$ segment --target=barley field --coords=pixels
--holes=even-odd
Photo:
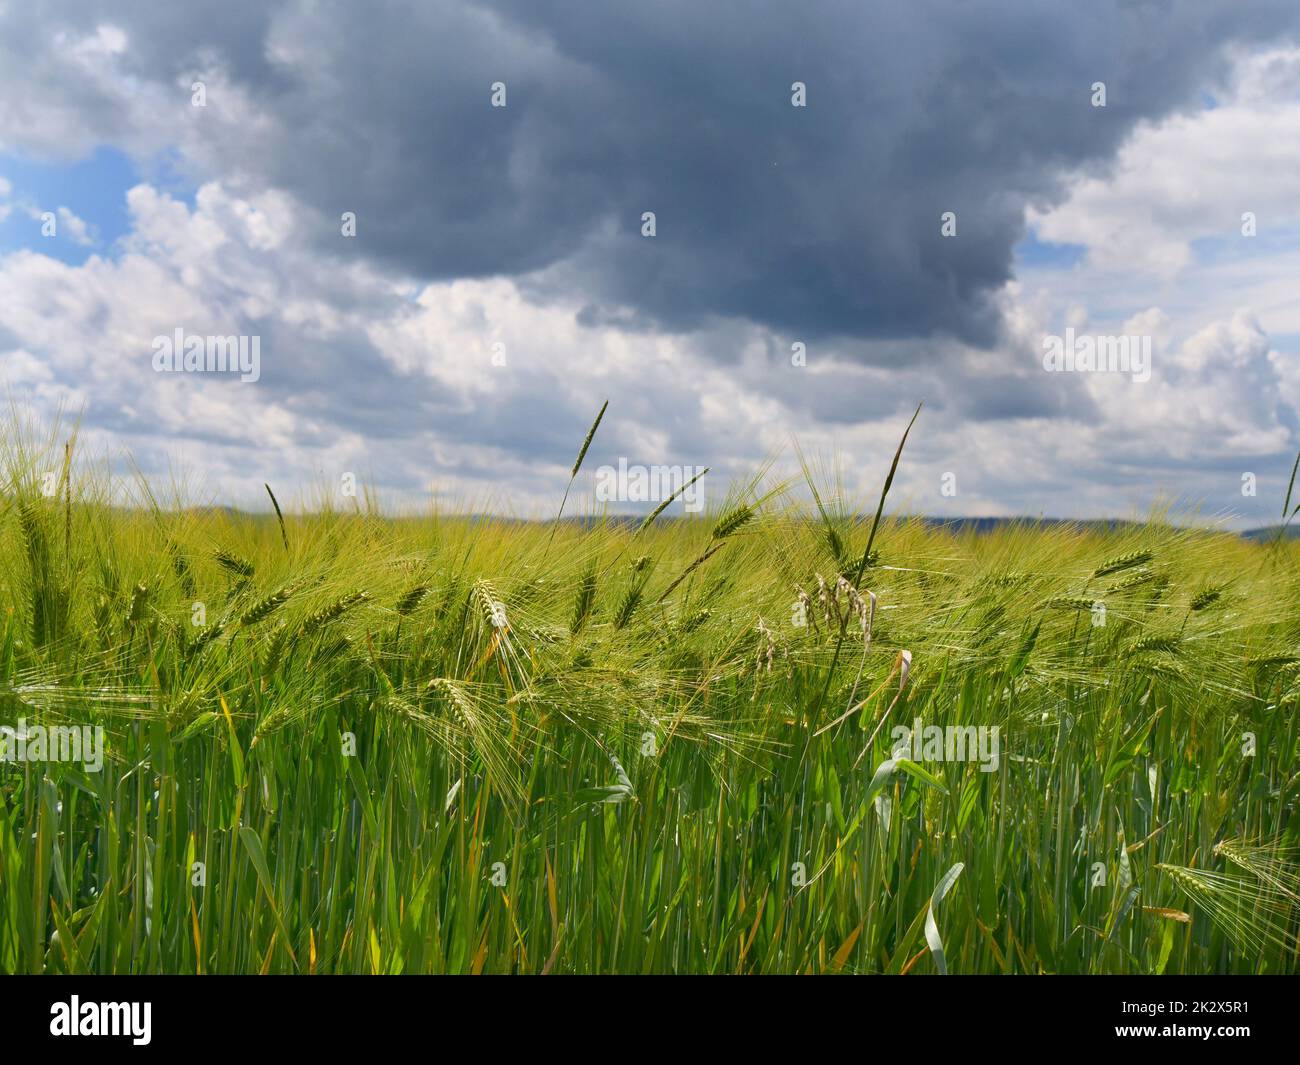
[[[578,513],[552,523],[428,513],[392,517],[364,498],[253,514],[185,507],[138,484],[130,506],[110,497],[103,470],[78,455],[67,430],[6,435],[0,538],[0,717],[9,756],[0,763],[0,971],[7,973],[1168,973],[1293,973],[1297,967],[1297,702],[1300,697],[1300,585],[1295,548],[1152,520],[1109,530],[1020,523],[983,536],[887,515],[886,499],[848,500],[828,479],[737,485],[705,515],[618,519]],[[36,735],[73,725],[103,728],[102,766],[30,755]]]

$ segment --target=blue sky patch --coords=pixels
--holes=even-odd
[[[1013,248],[1017,268],[1049,270],[1065,270],[1073,268],[1083,259],[1086,249],[1082,245],[1066,243],[1056,243],[1040,241],[1032,229],[1026,238]]]
[[[87,158],[71,163],[44,162],[0,152],[0,175],[10,184],[8,217],[0,224],[0,255],[24,248],[79,266],[92,254],[113,257],[117,240],[130,230],[127,196],[128,189],[145,181],[193,207],[195,186],[182,177],[173,156],[165,156],[150,162],[144,172],[125,152],[102,146]],[[62,206],[87,224],[90,244],[79,243],[61,218],[54,237],[42,235],[41,212],[57,212]]]

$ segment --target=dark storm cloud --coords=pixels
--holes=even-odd
[[[1299,16],[1291,0],[1092,4],[794,2],[515,0],[467,3],[277,5],[259,2],[218,5],[82,4],[71,14],[42,9],[43,24],[121,24],[131,36],[128,64],[140,78],[174,82],[193,70],[195,56],[210,49],[269,122],[238,130],[212,122],[209,162],[252,187],[282,186],[319,213],[321,250],[338,251],[340,212],[357,211],[359,233],[345,248],[426,280],[535,273],[527,291],[582,296],[584,321],[677,331],[723,316],[755,321],[788,335],[895,339],[950,335],[981,346],[995,342],[1000,321],[990,295],[1009,278],[1026,206],[1059,199],[1063,174],[1106,162],[1136,123],[1194,103],[1221,70],[1224,44],[1289,36]],[[506,82],[508,107],[489,107],[489,85]],[[940,214],[957,212],[957,238],[940,237]],[[643,210],[657,213],[656,239],[638,233]],[[790,106],[793,81],[807,83],[808,107]],[[1108,107],[1090,106],[1092,82],[1106,82]]]
[[[954,378],[946,390],[946,405],[962,418],[975,422],[1011,420],[1022,418],[1066,418],[1081,422],[1097,422],[1102,417],[1090,395],[1064,376],[1039,372],[1017,374],[968,372]]]

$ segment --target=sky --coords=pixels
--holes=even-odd
[[[595,499],[600,466],[705,468],[708,503],[765,468],[769,481],[796,473],[801,452],[854,508],[872,508],[900,433],[923,401],[890,502],[902,510],[938,516],[1136,517],[1167,504],[1184,518],[1249,528],[1277,521],[1300,436],[1300,8],[1291,0],[1101,0],[1097,3],[694,0],[427,0],[417,3],[0,0],[0,379],[12,404],[47,421],[61,409],[80,417],[79,448],[163,484],[183,479],[195,501],[264,508],[266,483],[302,507],[353,482],[395,509],[423,505],[541,517],[554,511],[593,415],[610,401],[569,506],[635,511],[652,502]],[[257,380],[218,370],[158,371],[158,343],[181,337],[257,337]],[[1128,337],[1150,360],[1101,372],[1044,363],[1053,339]]]

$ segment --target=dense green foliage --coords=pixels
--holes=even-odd
[[[543,524],[447,517],[385,518],[366,506],[257,517],[156,504],[110,507],[99,480],[62,462],[62,448],[9,442],[0,530],[0,725],[101,724],[107,743],[101,772],[73,762],[0,762],[0,972],[1072,972],[1277,972],[1297,969],[1295,866],[1300,619],[1295,549],[1153,523],[1111,533],[1019,526],[978,538],[885,519],[855,586],[871,523],[827,490],[807,513],[787,494],[733,496],[707,519]],[[998,727],[1000,763],[891,759],[894,725]]]

